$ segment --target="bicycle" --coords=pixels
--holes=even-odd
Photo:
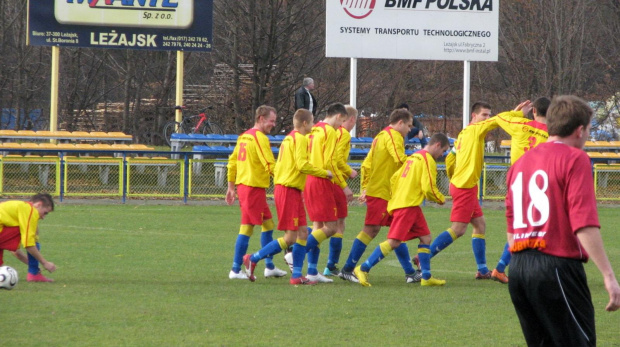
[[[219,125],[209,120],[206,111],[214,108],[210,106],[200,110],[198,115],[183,117],[181,122],[171,121],[164,125],[162,133],[168,144],[171,145],[171,136],[173,133],[194,134],[202,134],[206,135],[211,134],[216,134],[223,135],[223,131]],[[174,110],[184,110],[186,106],[176,106]]]

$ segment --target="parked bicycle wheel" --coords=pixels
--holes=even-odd
[[[172,133],[186,133],[184,126],[180,123],[178,122],[173,121],[166,123],[163,128],[162,134],[166,141],[169,146],[171,145],[171,141],[170,141]]]
[[[223,135],[223,132],[221,128],[218,124],[211,122],[206,122],[204,125],[203,130],[203,134],[205,135],[210,134],[214,134]]]
[[[223,135],[223,132],[221,128],[216,123],[210,122],[205,122],[202,131],[203,134],[206,135],[210,134]],[[213,146],[222,146],[224,142],[207,142],[206,145]]]

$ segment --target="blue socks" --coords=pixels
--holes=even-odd
[[[399,247],[395,248],[394,251],[406,275],[410,275],[415,273],[415,270],[411,261],[409,252],[407,244],[404,242],[402,242]]]
[[[483,275],[489,272],[486,263],[486,242],[484,236],[485,235],[475,234],[472,237],[472,247],[475,259],[477,264],[478,270]]]
[[[381,246],[377,246],[366,261],[360,265],[361,269],[361,270],[365,272],[369,272],[372,267],[373,267],[385,257],[381,249]]]
[[[431,278],[430,263],[431,256],[430,245],[418,245],[418,257],[420,265],[420,268],[422,272],[422,277],[425,281]]]
[[[342,234],[336,234],[330,238],[329,250],[329,254],[327,262],[327,268],[332,269],[339,261],[340,256],[342,248]]]
[[[39,273],[40,272],[39,263],[37,259],[29,253],[27,252],[28,264],[28,273],[35,275]],[[40,250],[40,243],[36,241],[36,246],[37,250]]]
[[[298,278],[302,277],[302,271],[304,259],[306,255],[306,247],[299,243],[295,243],[292,247],[293,265],[293,269],[292,273],[291,278]]]
[[[232,270],[238,273],[240,270],[243,263],[243,257],[246,253],[248,248],[250,236],[239,234],[236,241],[235,248],[235,252],[233,260]]]
[[[273,241],[273,230],[269,230],[265,231],[261,231],[261,247],[263,248],[267,245]],[[273,263],[272,256],[269,256],[265,258],[265,264],[266,268],[271,269],[271,270],[275,268],[275,266]]]
[[[281,252],[282,248],[280,243],[278,240],[274,240],[272,241],[257,252],[251,255],[250,260],[255,263],[262,259],[266,259],[264,260],[267,261],[268,257],[271,257],[276,254]]]
[[[453,237],[453,233],[450,233],[451,229],[445,231],[440,234],[435,238],[430,246],[431,253],[431,257],[435,256],[438,253],[447,247],[454,241],[455,237]]]
[[[307,273],[309,275],[317,275],[318,273],[317,266],[320,253],[320,249],[317,244],[317,246],[310,248],[308,246],[306,247],[307,253],[308,268]],[[308,240],[309,242],[310,238],[310,236]],[[307,243],[310,244],[310,242]]]
[[[509,265],[511,258],[511,254],[509,250],[509,245],[510,244],[506,243],[502,254],[498,263],[496,267],[497,271],[501,272],[505,272],[505,268]]]
[[[353,271],[357,263],[361,257],[364,253],[367,247],[368,246],[358,239],[355,239],[352,246],[349,256],[343,268],[344,271]]]

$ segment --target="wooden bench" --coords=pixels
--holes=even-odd
[[[77,144],[61,143],[57,144],[47,143],[26,143],[2,142],[0,145],[0,155],[5,156],[12,152],[13,153],[24,153],[28,156],[31,152],[52,153],[53,150],[58,153],[67,152],[79,152],[94,153],[98,152],[115,153],[115,155],[120,155],[120,151],[155,151],[155,148],[140,144],[85,144],[81,143]]]
[[[132,136],[119,132],[88,132],[76,131],[72,132],[66,131],[53,131],[10,130],[0,130],[0,141],[13,140],[46,140],[75,141],[132,141]]]

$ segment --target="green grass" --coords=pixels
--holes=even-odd
[[[238,207],[214,206],[119,205],[72,205],[64,203],[41,224],[42,253],[59,267],[51,276],[55,284],[25,282],[26,267],[5,251],[5,262],[18,270],[22,278],[15,290],[0,292],[0,346],[270,346],[300,345],[359,346],[431,344],[437,346],[525,346],[524,340],[505,285],[495,282],[474,280],[475,265],[468,236],[462,238],[432,261],[434,276],[448,280],[446,287],[428,288],[406,284],[400,265],[393,254],[373,268],[370,279],[373,286],[368,288],[338,280],[332,284],[292,287],[287,279],[266,279],[262,276],[263,264],[257,267],[258,279],[255,283],[228,280],[239,220]],[[596,313],[599,346],[620,346],[620,314],[603,311],[608,298],[599,273],[592,263],[586,265]],[[494,265],[503,249],[505,220],[502,210],[485,208],[488,229],[487,256],[490,267]],[[620,235],[611,229],[620,222],[617,208],[601,208],[600,213],[606,249],[616,271],[620,271]],[[347,255],[353,239],[363,224],[364,208],[351,207],[341,263]],[[424,211],[434,236],[448,226],[449,208],[426,207]],[[250,245],[250,252],[259,249],[258,227]],[[328,247],[324,244],[319,267],[323,269]],[[287,268],[279,255],[275,259],[277,267]],[[379,242],[374,241],[366,252],[363,261]],[[385,228],[378,238],[385,239]],[[414,251],[416,242],[409,246]]]

